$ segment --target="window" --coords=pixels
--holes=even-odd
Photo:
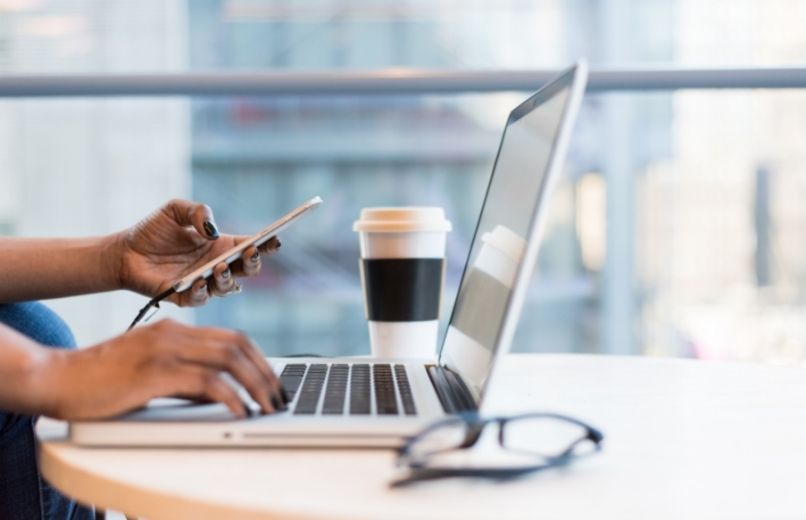
[[[238,298],[221,299],[183,318],[247,330],[269,353],[365,353],[367,342],[357,271],[357,242],[350,225],[363,205],[436,204],[444,206],[455,226],[449,242],[449,272],[446,303],[451,303],[506,113],[526,92],[334,95],[324,86],[319,95],[14,99],[0,100],[0,180],[0,230],[21,235],[100,234],[127,226],[172,196],[194,197],[211,204],[224,231],[251,232],[313,194],[322,194],[327,204],[283,236],[283,249]],[[801,210],[805,93],[801,90],[673,90],[658,92],[590,92],[583,107],[563,182],[551,200],[550,221],[516,343],[517,350],[601,352],[802,363],[806,352],[806,327],[802,326],[806,256],[798,240],[806,220]],[[85,74],[348,70],[412,67],[452,71],[557,68],[584,54],[596,67],[797,65],[806,51],[806,38],[796,25],[805,8],[797,2],[697,2],[690,0],[635,2],[407,2],[109,1],[59,2],[0,1],[0,70],[8,74],[75,73]],[[140,304],[140,297],[112,293],[53,303],[74,327],[81,343],[91,343],[122,330]]]

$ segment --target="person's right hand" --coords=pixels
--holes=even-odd
[[[169,320],[164,320],[138,328],[95,346],[75,351],[52,351],[53,356],[42,364],[36,385],[42,393],[48,415],[67,420],[105,418],[141,407],[154,397],[178,397],[223,403],[239,418],[248,414],[236,391],[221,377],[226,372],[245,388],[266,414],[284,408],[287,399],[278,379],[257,347],[243,334],[222,329],[191,327]]]

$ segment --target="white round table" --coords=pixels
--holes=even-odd
[[[395,475],[393,452],[368,450],[234,449],[91,449],[72,446],[46,427],[40,431],[43,474],[60,490],[82,501],[153,520],[185,518],[312,519],[398,519],[615,518],[728,518],[806,518],[806,370],[743,364],[640,358],[526,354],[508,356],[502,363],[488,401],[488,411],[502,413],[530,410],[552,410],[579,417],[602,429],[606,436],[604,452],[558,471],[549,471],[505,484],[474,480],[453,480],[428,483],[402,489],[390,489],[387,484]]]

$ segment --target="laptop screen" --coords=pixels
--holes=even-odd
[[[538,204],[545,186],[553,149],[565,115],[574,75],[573,70],[537,93],[512,111],[506,125],[470,251],[441,353],[441,363],[458,372],[477,400],[490,372],[496,351],[501,348],[500,337],[507,313],[518,314],[518,309],[510,308],[510,302],[520,265],[526,251],[528,239],[534,240],[533,229]]]

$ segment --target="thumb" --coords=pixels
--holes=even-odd
[[[215,222],[214,216],[211,208],[204,204],[191,202],[184,200],[175,200],[170,203],[168,208],[174,219],[179,224],[184,226],[191,225],[203,236],[211,240],[219,238],[220,234]]]

